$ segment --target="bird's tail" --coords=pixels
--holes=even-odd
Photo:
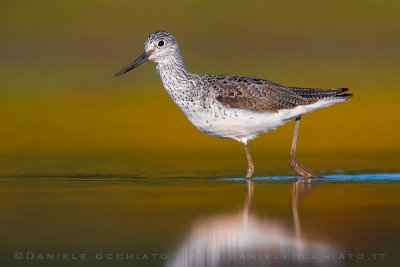
[[[353,94],[345,93],[346,94],[342,93],[345,92],[349,90],[348,88],[340,88],[338,89],[332,89],[334,90],[338,90],[338,91],[335,95],[334,97],[337,98],[343,98],[341,99],[347,100],[353,97]]]
[[[343,93],[349,90],[348,88],[325,89],[307,88],[291,87],[291,90],[298,95],[304,98],[311,100],[334,99],[341,100],[345,101],[353,97],[353,94]]]

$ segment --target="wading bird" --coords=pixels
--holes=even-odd
[[[254,167],[247,143],[258,135],[272,130],[295,118],[295,128],[289,160],[289,164],[297,173],[305,178],[313,178],[322,177],[318,173],[300,163],[295,156],[297,136],[301,116],[306,113],[341,102],[348,100],[353,94],[343,94],[348,88],[328,89],[322,89],[290,87],[259,78],[228,75],[195,74],[188,71],[184,65],[179,46],[173,35],[166,31],[158,31],[151,34],[146,40],[144,53],[132,63],[113,76],[117,77],[129,71],[149,60],[154,62],[159,73],[164,87],[170,96],[196,128],[206,134],[221,138],[231,138],[243,143],[248,163],[246,178],[251,178],[254,171]]]

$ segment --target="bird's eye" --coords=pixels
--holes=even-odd
[[[163,42],[162,40],[158,42],[158,46],[160,46],[160,47],[164,45],[164,40]]]

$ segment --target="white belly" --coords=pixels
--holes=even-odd
[[[321,100],[313,104],[301,106],[291,109],[287,109],[281,110],[277,113],[264,112],[262,113],[249,111],[241,109],[237,109],[229,108],[218,105],[205,108],[201,105],[195,102],[191,104],[178,105],[187,117],[197,129],[209,135],[221,138],[231,138],[241,142],[246,142],[249,140],[253,139],[258,135],[272,130],[284,124],[288,121],[301,115],[332,104],[344,101],[337,99],[330,99],[328,100]]]

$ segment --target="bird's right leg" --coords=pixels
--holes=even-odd
[[[323,177],[320,174],[304,165],[296,158],[296,149],[297,137],[301,116],[300,116],[296,118],[295,122],[294,137],[293,135],[292,146],[291,151],[289,157],[289,165],[300,175],[304,178],[308,179],[309,178],[319,178]]]
[[[247,173],[246,174],[246,178],[249,179],[251,178],[254,171],[254,165],[252,161],[252,160],[247,144],[247,142],[243,142],[244,146],[248,163]]]

